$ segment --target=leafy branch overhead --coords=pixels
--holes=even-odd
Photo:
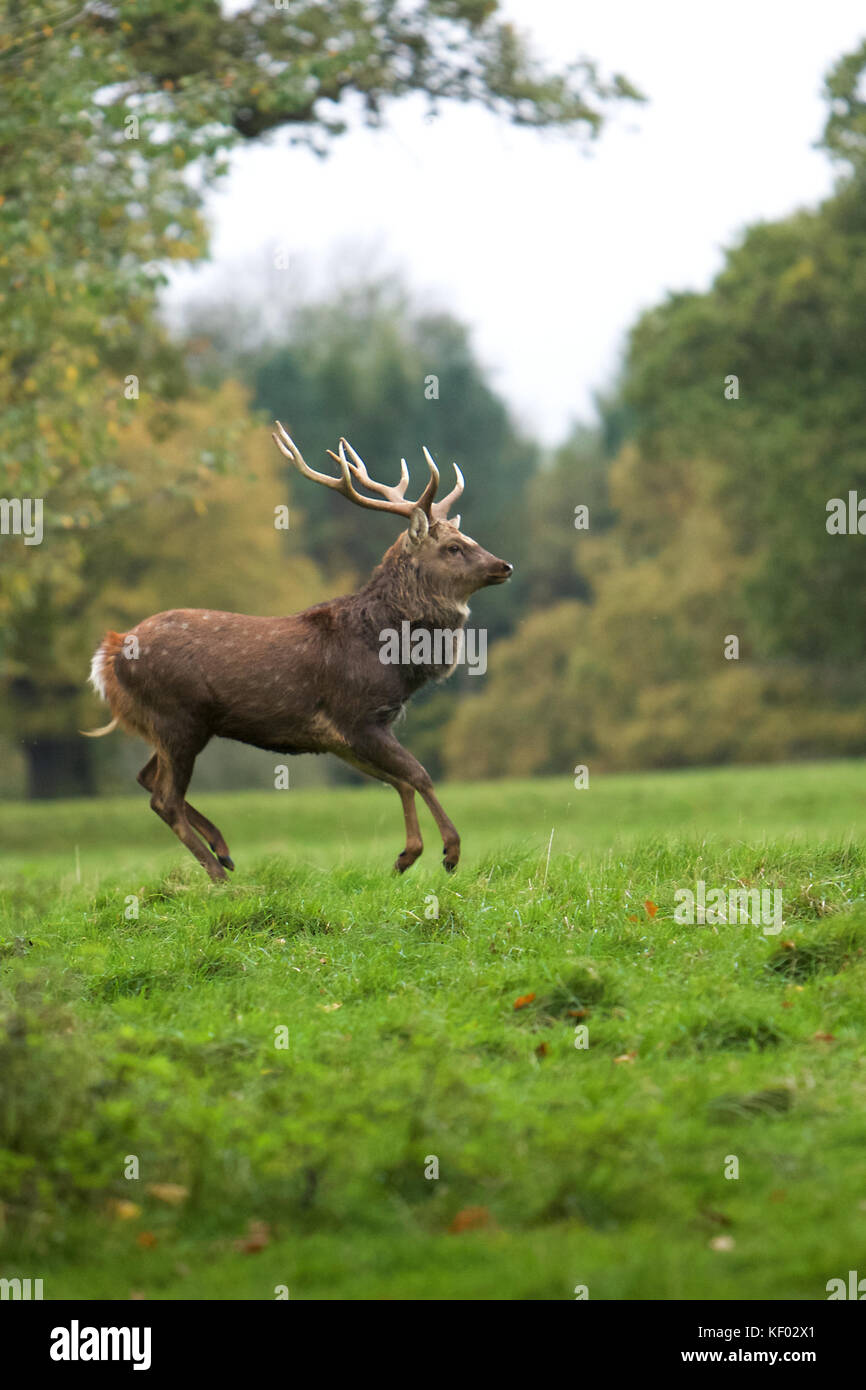
[[[281,126],[307,127],[298,137],[317,144],[347,129],[347,96],[357,95],[366,121],[377,124],[389,102],[419,92],[435,111],[443,101],[468,102],[485,107],[518,124],[537,127],[569,126],[596,136],[613,102],[641,97],[621,74],[603,80],[594,63],[584,58],[551,70],[535,58],[523,37],[500,17],[499,0],[422,0],[398,5],[394,0],[334,0],[327,4],[297,0],[256,0],[238,14],[225,15],[217,2],[178,5],[175,0],[125,1],[92,9],[88,21],[97,34],[109,36],[114,50],[131,70],[130,92],[143,97],[156,91],[173,94],[165,113],[183,122],[206,118],[249,139]]]

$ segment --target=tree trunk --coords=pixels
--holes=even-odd
[[[26,739],[23,744],[28,770],[28,796],[33,799],[91,796],[95,794],[95,786],[91,745],[79,736],[52,735]]]

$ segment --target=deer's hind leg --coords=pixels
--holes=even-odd
[[[196,756],[203,744],[158,741],[156,755],[156,771],[150,774],[151,788],[150,806],[169,826],[214,881],[223,880],[227,877],[222,863],[207,850],[190,822],[184,795],[190,780]],[[149,764],[142,771],[140,778],[148,772]]]
[[[203,838],[224,867],[231,870],[235,868],[226,842],[218,827],[189,803],[184,801],[187,818],[190,824]],[[137,780],[147,791],[152,793],[158,766],[158,755],[155,753],[138,775]]]

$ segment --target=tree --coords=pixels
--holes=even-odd
[[[866,577],[866,555],[861,547],[827,531],[827,502],[852,490],[866,496],[866,431],[862,408],[862,363],[866,346],[866,216],[855,188],[847,184],[820,208],[749,230],[706,295],[679,295],[644,317],[633,331],[627,370],[627,395],[637,417],[635,436],[642,465],[635,475],[633,544],[640,552],[657,553],[669,537],[702,470],[715,469],[716,483],[707,520],[738,559],[738,582],[748,602],[750,633],[759,651],[814,662],[850,662],[862,657],[862,641],[850,613],[851,595],[861,591]],[[739,399],[726,399],[724,383],[732,373],[738,378]]]
[[[590,599],[593,592],[591,557],[595,554],[591,541],[607,532],[614,523],[615,514],[610,501],[608,476],[612,458],[605,441],[604,423],[595,427],[576,425],[567,440],[555,451],[551,463],[530,479],[525,506],[525,528],[528,538],[526,580],[531,607],[547,605],[566,598]]]
[[[536,479],[534,520],[546,565],[534,578],[536,594],[550,602],[557,583],[586,579],[587,605],[552,608],[547,623],[530,616],[495,657],[481,697],[458,711],[446,738],[452,765],[478,774],[549,770],[590,748],[597,767],[663,766],[864,752],[866,745],[865,663],[861,596],[866,586],[866,525],[848,530],[849,492],[866,502],[866,439],[862,382],[866,343],[866,102],[862,99],[866,45],[836,64],[826,86],[832,103],[824,144],[846,167],[833,196],[818,207],[749,228],[727,252],[722,270],[706,293],[675,293],[640,317],[629,336],[621,381],[609,404],[609,427],[620,447],[595,476],[615,520],[606,532],[569,545],[566,498],[588,494],[586,442],[563,451],[553,471]],[[534,718],[547,720],[551,740],[517,735]],[[545,708],[538,671],[556,682],[556,708]],[[828,527],[834,499],[841,499],[845,530]],[[521,684],[515,677],[521,659],[528,674]]]
[[[831,156],[848,167],[848,172],[862,175],[866,166],[866,92],[863,81],[866,70],[866,39],[854,51],[841,57],[828,73],[825,82],[825,96],[828,106],[828,115],[823,134],[822,143]]]

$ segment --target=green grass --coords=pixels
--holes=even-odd
[[[268,1299],[284,1284],[293,1298],[572,1298],[577,1284],[596,1298],[826,1298],[826,1281],[866,1265],[866,1183],[863,1178],[866,991],[866,766],[840,763],[609,778],[576,792],[569,779],[445,787],[443,801],[464,835],[464,860],[454,877],[441,872],[438,836],[425,815],[426,856],[402,879],[388,872],[402,841],[398,798],[383,788],[204,796],[200,806],[224,831],[239,869],[228,885],[214,888],[140,798],[0,807],[0,1276],[43,1278],[46,1297]],[[775,937],[754,926],[683,927],[673,920],[674,893],[700,879],[722,889],[742,883],[782,889],[785,925]],[[245,1249],[252,1223],[267,1224],[257,1250]],[[140,1178],[123,1178],[128,1155],[137,1156]],[[575,1048],[575,1028],[587,1027],[589,1048]],[[424,1178],[434,1154],[440,1178]],[[734,1155],[740,1178],[724,1177]]]

